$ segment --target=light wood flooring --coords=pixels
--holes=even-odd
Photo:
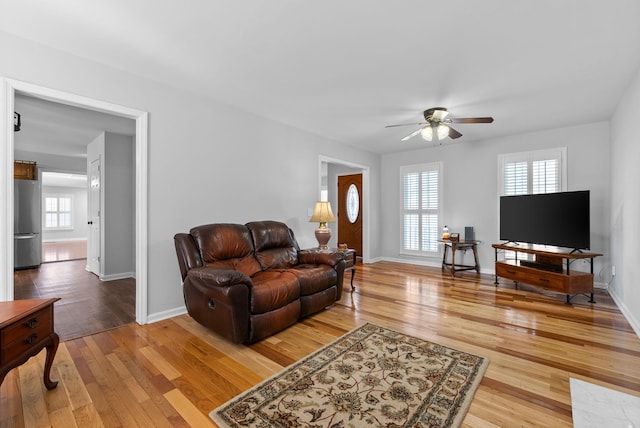
[[[87,259],[87,240],[73,240],[71,241],[60,241],[42,242],[42,263],[50,262],[54,262],[70,260]]]
[[[0,388],[0,427],[75,426],[133,427],[138,426],[213,426],[207,415],[216,407],[357,326],[371,322],[425,339],[489,358],[490,364],[464,421],[464,427],[570,427],[572,423],[569,378],[576,378],[640,397],[640,341],[605,291],[596,291],[597,304],[589,304],[584,296],[575,297],[573,306],[564,305],[564,296],[522,287],[517,291],[509,280],[495,288],[492,277],[465,272],[455,279],[437,269],[387,262],[358,266],[355,278],[356,290],[351,294],[347,289],[340,302],[278,334],[250,346],[232,344],[207,330],[185,315],[143,326],[134,323],[98,334],[61,343],[52,369],[52,378],[61,382],[55,390],[47,392],[42,385],[43,353],[9,374]]]

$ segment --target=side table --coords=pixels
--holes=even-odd
[[[443,258],[442,263],[442,270],[449,269],[453,277],[456,271],[473,270],[474,268],[479,275],[480,269],[477,252],[477,244],[481,241],[471,240],[465,240],[453,241],[446,239],[438,241],[444,244]],[[463,265],[455,263],[455,255],[457,250],[461,250],[465,251],[469,249],[473,251],[475,265]],[[447,262],[447,255],[449,248],[451,251],[451,262]]]
[[[352,291],[355,290],[353,283],[356,267],[357,254],[355,249],[348,249],[344,250],[337,248],[334,250],[341,252],[345,255],[345,259],[346,263],[345,272],[351,271],[351,278],[350,283]]]
[[[55,388],[59,382],[50,380],[50,372],[57,348],[59,344],[59,337],[54,331],[54,316],[53,305],[59,298],[39,299],[19,300],[7,302],[0,302],[0,385],[10,370],[23,364],[30,358],[38,354],[42,349],[46,348],[46,358],[43,377],[45,386],[48,390]]]

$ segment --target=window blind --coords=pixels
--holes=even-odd
[[[47,196],[45,200],[44,227],[48,229],[65,228],[72,228],[71,203],[71,196]]]
[[[429,253],[434,253],[438,251],[437,241],[439,236],[440,200],[440,173],[441,167],[439,163],[401,167],[402,185],[402,234],[401,252],[418,254]]]

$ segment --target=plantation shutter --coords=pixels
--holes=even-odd
[[[402,234],[401,253],[420,254],[437,253],[438,249],[437,242],[439,236],[440,200],[440,171],[441,167],[439,163],[427,164],[401,167],[402,221]]]
[[[566,188],[566,166],[566,148],[508,154],[499,155],[499,195],[504,196],[560,192]]]

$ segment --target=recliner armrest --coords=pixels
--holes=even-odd
[[[326,264],[335,267],[341,261],[345,259],[344,253],[336,251],[326,250],[308,249],[298,251],[298,257],[299,263],[304,264]]]
[[[214,286],[225,287],[243,283],[249,287],[253,286],[251,278],[247,275],[239,271],[228,269],[220,269],[208,267],[202,267],[194,268],[188,271],[187,276],[193,279],[198,278],[199,282]]]

